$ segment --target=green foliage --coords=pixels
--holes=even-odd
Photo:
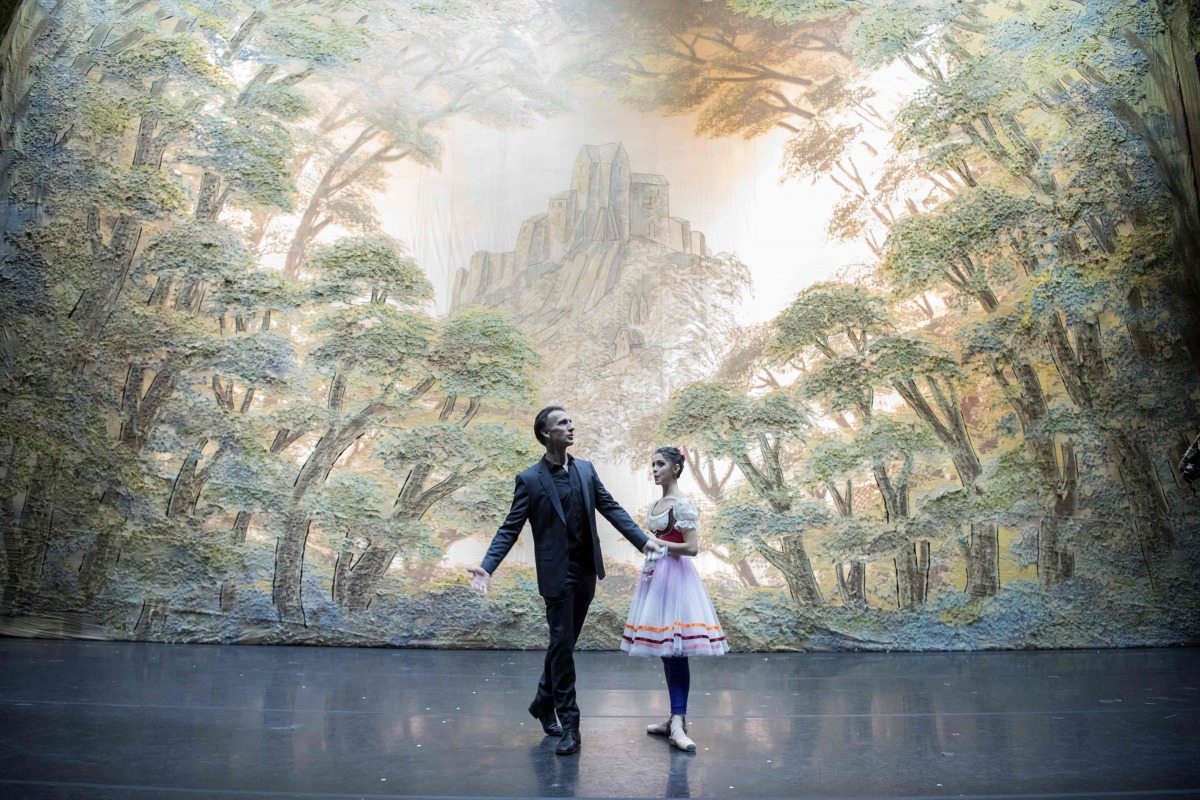
[[[873,396],[875,377],[872,373],[869,360],[857,355],[820,360],[804,377],[800,385],[800,391],[803,397],[810,400],[821,400],[827,404],[829,410],[836,412],[852,411],[862,413],[871,409]]]
[[[293,148],[291,135],[283,124],[270,116],[251,109],[235,108],[228,119],[214,118],[203,120],[199,126],[196,153],[187,159],[191,163],[221,175],[229,187],[244,204],[270,207],[287,212],[292,211],[295,186],[292,174]]]
[[[508,425],[491,423],[464,427],[457,424],[441,423],[417,426],[403,431],[391,432],[377,450],[377,454],[386,465],[398,471],[411,464],[435,464],[451,473],[463,470],[487,470],[509,478],[527,467],[536,456],[529,444],[527,434]]]
[[[335,66],[354,62],[362,58],[373,37],[371,28],[365,25],[346,22],[335,16],[323,20],[306,11],[302,13],[286,11],[271,14],[259,35],[268,41],[279,60],[302,59],[321,66]]]
[[[213,310],[219,313],[228,313],[247,318],[265,311],[293,311],[305,305],[309,298],[309,287],[301,282],[288,279],[276,270],[255,269],[212,287],[209,298]]]
[[[853,12],[858,4],[849,0],[725,0],[731,10],[749,17],[761,17],[779,23],[799,23],[822,20],[837,14]]]
[[[183,209],[184,197],[178,185],[158,169],[151,167],[135,167],[128,169],[110,167],[103,170],[98,177],[98,199],[114,211],[132,214],[145,219],[163,218]]]
[[[214,344],[208,363],[218,374],[239,380],[249,386],[271,389],[282,389],[296,365],[295,348],[290,338],[272,331],[256,331],[244,336],[219,338]]]
[[[312,290],[313,299],[320,302],[350,302],[370,296],[377,303],[389,300],[402,306],[414,306],[432,297],[432,288],[428,280],[400,243],[386,236],[378,235],[369,237],[355,237],[343,239],[321,249],[309,260],[308,267],[318,274]]]
[[[139,83],[148,78],[184,78],[196,81],[213,88],[223,85],[225,81],[219,70],[209,59],[202,43],[188,33],[174,36],[156,37],[137,47],[125,49],[107,61],[106,65],[113,76],[130,83]]]
[[[936,438],[931,435],[926,427],[917,425],[892,416],[876,415],[856,434],[854,442],[860,457],[866,461],[901,459],[907,462],[917,455],[939,453],[942,449]],[[907,483],[912,473],[913,463],[904,463],[893,477],[900,483]]]
[[[181,222],[165,228],[152,235],[142,256],[141,267],[147,274],[156,275],[161,279],[170,278],[203,281],[219,285],[233,282],[249,269],[252,263],[252,258],[239,234],[227,225],[216,223]]]
[[[323,485],[319,492],[308,495],[305,502],[323,533],[336,538],[361,538],[374,542],[386,543],[406,553],[430,547],[428,527],[419,521],[398,520],[380,511],[388,506],[387,493],[382,486],[369,477],[359,474],[334,476]]]
[[[815,348],[827,356],[831,356],[835,349],[844,349],[847,345],[857,350],[864,349],[866,337],[887,328],[886,311],[882,301],[856,286],[837,283],[822,283],[803,290],[786,310],[776,317],[773,323],[776,336],[771,352],[782,361],[802,355],[809,348]],[[844,336],[845,344],[839,343]]]
[[[820,484],[837,483],[844,477],[858,471],[861,465],[861,459],[853,443],[837,438],[825,438],[814,445],[807,450],[805,462],[808,480]]]
[[[451,395],[472,398],[486,397],[517,403],[531,404],[535,390],[530,372],[539,362],[539,358],[526,337],[506,313],[487,309],[467,309],[453,316],[442,325],[430,356],[430,363],[444,390]]]
[[[324,334],[320,342],[310,349],[306,362],[327,371],[359,370],[366,374],[396,379],[410,373],[417,365],[422,364],[427,353],[434,328],[424,315],[380,304],[367,304],[347,307],[327,314],[313,326],[314,332]]]
[[[744,454],[756,444],[756,437],[761,434],[769,434],[783,441],[799,438],[809,423],[805,413],[786,396],[778,394],[757,398],[747,398],[722,385],[698,383],[683,388],[673,398],[661,428],[663,436],[668,440],[699,441],[705,452],[717,457],[723,457]]]
[[[810,532],[823,530],[833,522],[834,516],[826,505],[807,498],[798,498],[788,512],[778,513],[750,492],[738,492],[721,505],[707,528],[718,543],[736,543],[744,540],[760,543],[801,536]]]
[[[909,334],[896,334],[878,338],[873,344],[875,374],[883,381],[914,380],[930,376],[955,381],[962,380],[967,377],[957,362],[950,354],[940,351],[921,336]]]
[[[914,53],[922,54],[939,28],[947,24],[961,13],[975,11],[963,0],[940,3],[928,3],[917,0],[898,0],[893,2],[865,4],[846,34],[846,45],[863,64],[869,67],[885,66],[898,59],[911,58]]]
[[[1026,226],[1034,211],[1030,199],[989,187],[981,187],[961,193],[932,213],[907,217],[892,227],[887,240],[883,268],[894,283],[898,292],[908,295],[931,289],[946,281],[959,292],[973,293],[990,289],[995,279],[1006,279],[1012,272],[1009,246],[1018,231]]]
[[[891,525],[878,518],[862,516],[837,518],[833,523],[829,534],[821,538],[815,552],[838,562],[860,560],[869,562],[887,560],[901,547],[911,542],[906,525]]]

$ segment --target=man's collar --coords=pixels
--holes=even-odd
[[[548,456],[544,455],[542,460],[543,460],[549,469],[560,468],[564,466],[555,463],[549,460]],[[569,472],[575,457],[568,452],[565,466],[566,466]]]

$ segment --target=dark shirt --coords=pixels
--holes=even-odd
[[[585,506],[577,470],[574,466],[572,457],[568,456],[569,469],[545,460],[565,516],[572,554],[583,549],[590,551],[590,533],[585,518]]]

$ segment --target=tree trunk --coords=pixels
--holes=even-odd
[[[178,377],[170,365],[166,365],[153,378],[150,385],[143,395],[141,388],[145,374],[148,370],[143,366],[131,366],[123,392],[120,442],[139,452],[146,446],[162,408],[173,393]]]
[[[120,562],[122,546],[121,537],[117,533],[106,531],[98,534],[92,550],[85,555],[79,571],[79,584],[86,598],[92,600],[99,594],[107,583],[110,575]]]
[[[368,609],[373,599],[374,589],[378,582],[385,574],[396,554],[397,548],[393,546],[380,546],[372,542],[358,559],[353,560],[349,547],[343,549],[335,568],[334,599],[336,603],[349,611],[363,611]]]
[[[5,601],[10,609],[16,608],[30,598],[39,584],[53,521],[53,496],[59,465],[51,464],[30,481],[22,508],[19,523],[9,531],[5,538],[5,556],[7,571],[4,589]]]
[[[347,381],[343,373],[340,371],[335,374],[331,384],[327,399],[327,407],[336,411],[341,411],[343,407],[347,385]]]
[[[1074,565],[1073,549],[1060,533],[1063,521],[1073,518],[1077,514],[1078,500],[1078,459],[1071,443],[1062,445],[1063,462],[1060,489],[1056,495],[1052,514],[1041,520],[1038,539],[1038,570],[1039,582],[1043,588],[1050,588],[1066,581],[1073,575]]]
[[[244,510],[239,510],[237,514],[231,530],[233,541],[238,544],[245,544],[249,524],[252,514],[251,512]]]
[[[219,593],[219,607],[222,612],[228,613],[236,609],[237,603],[236,591],[239,587],[235,579],[227,579],[221,582]]]
[[[1105,444],[1109,455],[1115,462],[1129,502],[1133,525],[1143,548],[1149,554],[1169,550],[1174,543],[1174,529],[1153,461],[1147,449],[1125,420],[1113,420],[1105,434]],[[1072,345],[1061,319],[1055,311],[1047,317],[1047,337],[1058,371],[1073,401],[1081,408],[1104,414],[1108,411],[1097,388],[1107,377],[1101,346],[1099,323],[1083,321],[1073,324],[1072,329],[1076,334],[1076,346]]]
[[[198,476],[196,467],[203,455],[202,451],[209,441],[203,437],[188,453],[174,483],[168,503],[167,514],[168,518],[194,514],[198,500],[210,473],[206,469]],[[210,464],[219,457],[219,451],[210,460]]]
[[[1169,509],[1158,478],[1155,466],[1147,448],[1137,437],[1137,433],[1127,428],[1113,428],[1108,435],[1110,451],[1117,463],[1117,468],[1129,499],[1132,522],[1138,533],[1139,540],[1146,552],[1151,554],[1165,552],[1174,545],[1173,527],[1169,514]]]
[[[284,529],[277,542],[272,597],[281,621],[292,623],[306,624],[301,595],[305,549],[312,522],[307,515],[296,509],[291,512],[285,522]]]
[[[164,598],[154,598],[145,600],[134,628],[134,635],[136,640],[150,640],[156,632],[160,632],[168,614],[168,604]]]
[[[897,606],[901,609],[911,609],[924,604],[928,596],[928,577],[930,565],[930,546],[928,541],[919,541],[904,546],[894,560],[897,583]]]
[[[777,550],[762,542],[756,543],[756,549],[767,561],[780,570],[784,577],[791,597],[798,606],[819,607],[823,604],[823,599],[802,540],[796,535],[783,541],[781,550]]]
[[[4,74],[0,86],[0,149],[0,235],[6,236],[18,230],[26,218],[22,204],[14,194],[17,178],[13,165],[21,156],[23,133],[27,121],[34,78],[34,66],[38,45],[46,31],[53,25],[58,30],[62,29],[58,19],[58,8],[48,13],[33,1],[16,4],[0,47],[0,73]],[[7,243],[0,240],[0,248],[7,248]]]
[[[849,575],[845,571],[845,565],[839,562],[836,566],[836,574],[839,591],[844,606],[856,603],[866,603],[865,561],[851,561]]]
[[[758,580],[752,568],[746,559],[741,559],[736,561],[729,561],[730,565],[734,567],[743,585],[747,587],[756,587],[760,585]]]
[[[206,170],[202,175],[201,183],[194,213],[194,217],[197,221],[210,222],[215,222],[221,211],[221,205],[219,201],[221,184],[221,177],[215,173]]]
[[[294,235],[286,257],[283,273],[290,278],[295,278],[304,261],[308,246],[316,233],[317,221],[327,201],[335,192],[333,188],[334,180],[339,172],[355,154],[373,138],[375,134],[364,130],[334,161],[326,170],[310,196]]]
[[[894,381],[893,386],[909,406],[949,451],[962,485],[968,489],[974,489],[978,478],[982,473],[982,467],[970,439],[961,410],[951,400],[951,396],[941,390],[934,379],[926,378],[927,384],[935,393],[935,401],[942,412],[942,417],[937,413],[921,393],[914,379]]]
[[[293,488],[293,500],[298,504],[303,498],[308,490],[323,483],[340,455],[358,437],[355,435],[348,438],[343,435],[344,431],[335,427],[328,429],[325,435],[320,439],[298,474]]]
[[[329,428],[302,466],[294,484],[292,499],[293,505],[284,524],[284,532],[277,541],[272,597],[282,621],[305,623],[301,596],[304,552],[311,522],[299,506],[307,492],[325,481],[341,453],[359,437],[370,416],[373,407],[369,407],[344,426]]]
[[[967,593],[973,599],[995,596],[1000,589],[999,570],[999,551],[997,526],[993,523],[971,523],[966,555],[967,573]]]
[[[1154,355],[1155,349],[1153,340],[1147,332],[1142,321],[1130,318],[1126,320],[1126,326],[1138,355],[1144,358],[1149,358]],[[1141,314],[1144,308],[1144,304],[1140,288],[1134,287],[1129,291],[1127,298],[1132,316]]]
[[[142,231],[142,222],[129,215],[122,215],[112,224],[109,245],[99,245],[99,251],[93,256],[92,270],[101,277],[98,288],[86,292],[79,300],[68,316],[80,326],[89,340],[98,338],[116,307],[133,260]]]
[[[1074,565],[1073,551],[1064,544],[1061,532],[1062,520],[1055,516],[1046,516],[1040,522],[1038,540],[1038,562],[1037,566],[1039,582],[1043,589],[1048,589],[1065,582],[1073,575]]]

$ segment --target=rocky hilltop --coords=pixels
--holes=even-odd
[[[549,198],[548,210],[523,222],[513,252],[475,252],[469,267],[457,271],[452,296],[452,311],[470,305],[511,306],[535,282],[553,281],[539,292],[543,313],[569,304],[577,313],[591,308],[615,286],[622,263],[622,254],[631,239],[662,244],[661,256],[683,267],[694,259],[672,259],[671,254],[708,256],[704,234],[691,228],[689,220],[669,215],[669,184],[666,176],[632,172],[627,154],[622,144],[586,145],[581,148],[572,170],[570,188]],[[534,308],[512,308],[525,318]]]
[[[469,267],[457,271],[450,313],[475,305],[507,309],[533,340],[545,360],[539,376],[543,398],[566,404],[588,418],[591,427],[617,456],[632,456],[639,430],[659,415],[673,390],[707,376],[733,323],[732,312],[746,283],[746,268],[732,256],[710,254],[703,233],[692,229],[688,219],[670,216],[669,184],[666,176],[633,172],[622,144],[582,147],[571,171],[570,188],[549,198],[547,212],[525,220],[511,252],[475,252]]]

